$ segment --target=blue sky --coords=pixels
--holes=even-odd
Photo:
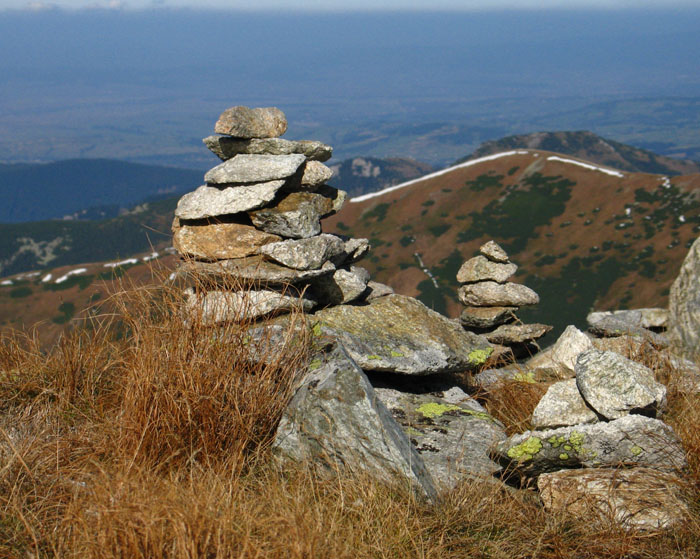
[[[351,0],[305,0],[294,2],[287,0],[256,0],[254,9],[320,10],[324,11],[373,10],[479,10],[506,9],[527,9],[546,10],[554,8],[561,9],[608,9],[647,8],[670,9],[685,7],[700,7],[700,0]],[[138,9],[164,7],[179,8],[203,8],[251,10],[250,0],[53,0],[0,0],[0,9],[25,9],[38,11],[55,8],[74,9]]]

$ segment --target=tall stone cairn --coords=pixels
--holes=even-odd
[[[489,241],[480,247],[480,254],[468,260],[462,265],[457,274],[457,279],[461,286],[458,291],[459,300],[466,306],[459,319],[465,329],[481,334],[491,343],[517,350],[523,349],[551,330],[551,326],[540,324],[523,324],[518,321],[515,312],[522,306],[539,304],[539,295],[525,285],[513,283],[508,281],[517,271],[517,265],[511,262],[506,252],[495,241]]]
[[[322,233],[321,219],[340,211],[347,193],[326,185],[333,173],[323,162],[332,156],[332,147],[316,141],[290,141],[279,138],[287,129],[287,119],[280,109],[236,106],[223,111],[215,126],[216,134],[202,140],[223,162],[206,173],[203,185],[179,199],[173,224],[173,245],[184,259],[176,275],[196,278],[195,286],[187,289],[186,312],[206,325],[253,320],[302,308],[306,311],[358,300],[370,293],[368,272],[354,264],[369,251],[368,239],[352,239]]]

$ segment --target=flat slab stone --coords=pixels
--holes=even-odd
[[[428,308],[416,299],[400,295],[391,295],[373,300],[366,305],[359,306],[343,305],[318,311],[314,315],[322,331],[340,340],[350,355],[364,370],[394,372],[411,375],[424,375],[477,369],[487,361],[493,350],[484,338],[466,331],[462,327]]]
[[[311,238],[271,242],[260,249],[260,253],[272,260],[284,266],[300,270],[318,269],[327,261],[345,252],[345,242],[337,236],[329,234],[322,234]],[[278,240],[281,238],[275,236]]]
[[[573,325],[569,325],[555,343],[550,347],[537,354],[527,361],[526,365],[528,369],[535,369],[539,368],[548,369],[554,369],[558,371],[560,377],[573,377],[575,374],[575,368],[576,360],[581,353],[594,348],[592,340]]]
[[[502,425],[474,400],[469,398],[460,398],[457,402],[430,394],[414,394],[386,388],[375,388],[376,394],[389,410],[423,460],[439,490],[449,490],[465,479],[489,477],[502,469],[489,458],[489,449],[494,444],[507,438]]]
[[[510,345],[526,343],[539,338],[543,336],[552,329],[552,326],[541,324],[504,324],[492,331],[484,334],[488,341],[495,344]]]
[[[467,328],[489,328],[515,320],[515,311],[517,311],[517,307],[467,307],[462,312],[459,319],[462,325]]]
[[[227,160],[239,154],[270,155],[281,155],[300,154],[305,156],[308,160],[326,161],[332,157],[332,147],[317,141],[306,140],[296,141],[285,140],[280,138],[250,139],[243,139],[226,136],[216,136],[212,135],[202,139],[205,145],[222,160]]]
[[[605,318],[613,318],[629,324],[632,326],[643,328],[666,328],[668,321],[668,310],[663,308],[642,308],[638,309],[609,311],[598,311],[587,314],[587,321],[589,325],[593,325],[601,320]]]
[[[594,423],[598,422],[598,416],[586,403],[580,393],[576,384],[576,379],[572,378],[552,384],[540,401],[533,412],[532,423],[536,429],[553,428]]]
[[[506,252],[499,244],[492,240],[491,240],[486,243],[482,245],[479,250],[481,254],[488,258],[490,260],[494,262],[505,263],[509,263],[509,258]]]
[[[219,134],[223,134],[240,138],[273,138],[283,135],[287,129],[287,121],[283,112],[276,107],[258,108],[251,108],[244,106],[235,106],[225,110],[219,117],[213,130]]]
[[[246,322],[263,317],[290,312],[295,309],[309,311],[315,306],[315,302],[306,295],[298,298],[271,291],[264,290],[228,291],[209,291],[205,293],[196,293],[191,289],[185,301],[184,309],[189,323],[196,323],[205,326],[213,326],[236,322]]]
[[[635,336],[651,341],[655,345],[659,347],[668,347],[668,339],[665,335],[657,333],[645,328],[633,324],[625,320],[622,320],[613,316],[605,316],[590,324],[588,329],[593,335],[604,337]]]
[[[178,202],[175,212],[175,216],[184,220],[196,220],[249,211],[263,206],[273,201],[277,193],[284,185],[286,181],[280,180],[264,183],[220,189],[212,186],[202,185],[194,191],[184,195]]]
[[[370,301],[377,298],[386,296],[394,294],[394,289],[387,285],[378,282],[372,281],[367,282],[367,289],[365,297],[365,301]]]
[[[508,283],[503,284],[491,281],[485,281],[479,283],[463,285],[458,291],[459,300],[465,305],[470,306],[513,306],[517,307],[531,305],[539,304],[539,296],[533,290],[522,284]]]
[[[344,254],[334,261],[336,265],[353,263],[362,259],[369,251],[371,247],[368,239],[362,238],[350,238],[345,240]]]
[[[502,263],[494,262],[485,257],[480,255],[470,259],[463,263],[457,274],[457,281],[460,283],[471,283],[488,280],[503,283],[515,274],[518,268],[514,263]]]
[[[267,182],[275,180],[284,180],[294,175],[307,160],[303,155],[297,154],[279,156],[240,154],[218,165],[207,172],[204,177],[205,182],[210,185],[236,185]]]
[[[267,261],[260,255],[245,258],[221,260],[213,263],[195,261],[183,262],[175,274],[184,279],[191,277],[202,281],[225,285],[236,285],[240,283],[248,283],[275,286],[283,286],[289,284],[299,284],[320,276],[333,273],[337,268],[330,262],[324,263],[319,270],[295,270]]]
[[[673,474],[645,468],[620,469],[610,468],[564,470],[540,475],[537,482],[541,500],[548,512],[557,513],[566,512],[578,518],[591,518],[592,512],[598,521],[606,524],[612,522],[628,530],[655,530],[669,528],[683,521],[689,514],[689,507],[680,490],[684,483]]]
[[[544,430],[530,431],[512,436],[507,440],[496,445],[494,452],[502,465],[528,476],[534,477],[542,473],[560,470],[567,468],[615,466],[645,466],[667,470],[680,470],[687,467],[684,450],[672,428],[660,420],[639,415],[629,415],[614,421]]]
[[[273,453],[281,463],[311,463],[333,476],[338,470],[362,471],[388,482],[408,483],[425,496],[433,499],[437,493],[433,480],[421,457],[380,399],[361,369],[340,346],[336,346],[327,353],[314,358],[309,367],[309,371],[284,413],[272,446]]]
[[[314,296],[321,306],[347,304],[359,298],[365,293],[370,278],[370,274],[366,269],[356,266],[352,266],[338,269],[331,275],[324,276],[313,280],[310,283]]]
[[[616,419],[632,413],[642,413],[655,416],[665,408],[666,400],[666,387],[655,380],[654,373],[644,365],[628,359],[615,352],[608,352],[591,349],[579,355],[575,368],[577,386],[582,396],[593,409],[607,419]]]
[[[260,248],[270,243],[281,241],[281,237],[260,231],[249,225],[235,223],[219,222],[215,220],[205,220],[193,222],[182,222],[176,217],[173,223],[173,246],[181,254],[201,259],[212,260],[238,258],[250,256],[259,252]]]
[[[307,161],[304,170],[301,180],[301,184],[302,188],[313,189],[324,184],[333,177],[333,171],[328,167],[322,163],[317,161]]]
[[[682,265],[678,275],[671,286],[669,300],[669,333],[674,342],[679,348],[684,357],[695,360],[700,354],[700,288],[700,236],[692,245]]]

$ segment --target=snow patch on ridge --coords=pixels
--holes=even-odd
[[[55,280],[54,284],[59,284],[65,282],[70,276],[75,275],[82,274],[86,272],[87,272],[87,268],[79,268],[70,271]]]
[[[441,170],[403,183],[386,188],[377,192],[370,193],[353,198],[349,200],[352,203],[361,202],[405,187],[422,181],[443,175],[457,169],[464,168],[484,162],[512,155],[521,155],[531,153],[526,150],[514,150],[486,156],[472,160],[450,167]]]
[[[596,170],[604,173],[608,175],[623,178],[624,174],[618,171],[608,169],[595,165],[571,159],[563,158],[556,156],[550,156],[546,159],[549,161],[557,161],[571,164],[575,165],[592,170]]]

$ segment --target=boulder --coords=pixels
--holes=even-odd
[[[284,266],[300,270],[318,269],[327,261],[344,252],[345,244],[342,239],[334,235],[322,234],[313,237],[295,240],[286,240],[278,242],[271,242],[260,249],[260,253],[272,260]]]
[[[218,185],[258,183],[287,179],[297,173],[306,160],[305,156],[298,154],[286,155],[282,156],[241,154],[214,167],[205,174],[204,181],[210,185]]]
[[[408,483],[430,499],[436,496],[435,485],[421,457],[376,394],[364,373],[339,345],[335,345],[331,350],[311,361],[308,373],[286,409],[279,426],[272,447],[273,454],[283,463],[287,462],[312,464],[332,475],[339,470],[362,471],[388,482]]]
[[[210,260],[240,258],[256,254],[262,246],[282,239],[278,236],[261,231],[249,225],[237,223],[222,222],[215,220],[203,220],[192,222],[182,222],[176,217],[173,223],[173,246],[180,254],[202,259]]]
[[[588,324],[592,325],[605,318],[613,318],[629,324],[636,327],[647,328],[666,328],[668,320],[668,310],[663,308],[640,308],[642,309],[607,311],[598,311],[588,314],[587,319]]]
[[[377,298],[386,296],[394,294],[394,290],[389,286],[378,282],[372,281],[367,282],[367,288],[365,296],[365,301],[370,301]]]
[[[480,248],[480,253],[493,262],[502,263],[509,263],[509,258],[506,252],[495,241],[491,240],[484,244]]]
[[[299,141],[291,141],[278,138],[254,139],[243,139],[226,136],[212,136],[202,139],[206,146],[222,160],[228,160],[239,154],[272,155],[279,155],[302,154],[309,160],[326,161],[332,157],[332,148],[322,142],[305,140]]]
[[[671,286],[669,302],[669,333],[675,344],[678,345],[683,356],[690,359],[697,359],[700,353],[700,236],[692,245],[681,267],[679,274]]]
[[[616,419],[632,413],[643,413],[647,415],[655,416],[664,409],[666,401],[666,387],[655,380],[654,373],[644,365],[628,359],[614,352],[608,352],[591,349],[579,355],[575,369],[577,386],[584,399],[596,412],[608,419]]]
[[[682,480],[673,474],[644,468],[620,469],[608,468],[565,470],[540,475],[537,481],[540,497],[546,510],[551,513],[565,512],[578,518],[591,518],[591,512],[603,523],[614,523],[628,530],[655,530],[669,528],[683,521],[689,513],[689,507],[682,494]]]
[[[490,343],[510,345],[526,343],[539,338],[543,336],[553,328],[543,324],[503,324],[491,332],[483,334]]]
[[[253,223],[258,229],[287,238],[308,238],[319,234],[321,230],[320,219],[339,210],[345,199],[345,192],[331,189],[330,195],[335,195],[335,198],[316,192],[294,192],[284,197],[275,205],[249,212],[250,217]]]
[[[285,183],[281,180],[262,183],[221,189],[212,186],[202,185],[194,191],[186,194],[179,200],[175,212],[175,216],[184,220],[195,220],[243,212],[259,208],[273,201],[277,193]]]
[[[176,276],[182,279],[193,278],[201,282],[237,287],[251,284],[265,284],[271,286],[284,286],[290,284],[298,284],[320,276],[333,273],[336,268],[331,262],[326,262],[317,270],[296,270],[267,261],[260,255],[242,258],[222,260],[213,263],[194,261],[182,263],[176,272]]]
[[[579,330],[574,325],[569,325],[555,343],[550,347],[537,354],[526,362],[527,369],[534,369],[541,368],[558,370],[560,378],[573,377],[576,361],[579,354],[593,348],[593,343],[588,336]]]
[[[485,281],[480,283],[463,285],[458,291],[459,300],[465,305],[470,306],[513,306],[517,307],[529,305],[534,305],[539,303],[539,297],[533,290],[522,284],[508,283],[501,284],[493,281]]]
[[[489,449],[494,444],[507,438],[502,425],[486,412],[484,408],[474,400],[469,398],[443,398],[430,394],[416,394],[385,388],[375,388],[377,395],[400,425],[423,460],[439,490],[451,490],[463,479],[478,477],[489,477],[502,469],[489,458]]]
[[[301,180],[302,187],[308,189],[313,189],[322,185],[332,178],[333,172],[330,168],[317,161],[307,161]]]
[[[323,276],[311,281],[311,285],[314,295],[322,306],[331,305],[338,305],[348,303],[357,299],[366,291],[370,276],[369,272],[365,268],[354,266],[347,268],[339,268],[331,275]]]
[[[572,378],[552,384],[533,411],[532,422],[533,427],[537,429],[552,428],[594,423],[598,422],[598,416],[586,403],[580,393],[576,384],[576,379]]]
[[[187,295],[184,308],[188,323],[194,323],[206,326],[212,326],[235,322],[246,322],[266,316],[290,312],[295,309],[302,309],[309,312],[315,305],[315,301],[306,296],[296,297],[272,291],[262,290],[228,291],[208,291],[204,293],[199,293],[189,289]]]
[[[462,284],[491,280],[500,283],[504,283],[516,273],[518,266],[511,263],[500,263],[494,262],[485,257],[480,255],[472,258],[463,263],[457,274],[457,281]]]
[[[484,338],[466,331],[462,327],[443,316],[429,309],[416,299],[400,295],[389,295],[360,306],[342,305],[318,311],[314,314],[321,331],[339,339],[353,359],[365,370],[391,372],[413,375],[424,375],[477,369],[487,361],[493,350]]]
[[[659,347],[666,347],[668,343],[667,337],[622,319],[612,316],[605,316],[594,322],[589,324],[589,331],[596,336],[608,337],[631,336],[639,337],[647,340]]]
[[[235,106],[225,110],[219,117],[213,130],[219,134],[223,134],[240,138],[273,138],[283,135],[287,129],[287,121],[283,112],[276,107],[262,108],[251,108],[244,106]]]
[[[518,307],[466,307],[462,312],[459,319],[462,325],[466,328],[490,328],[505,323],[513,321],[516,317],[514,313]]]
[[[628,466],[640,465],[666,470],[680,470],[687,466],[684,449],[671,427],[660,420],[639,415],[630,415],[613,421],[527,432],[509,437],[506,441],[497,444],[494,451],[501,464],[524,475],[534,477],[542,473],[577,467]]]

